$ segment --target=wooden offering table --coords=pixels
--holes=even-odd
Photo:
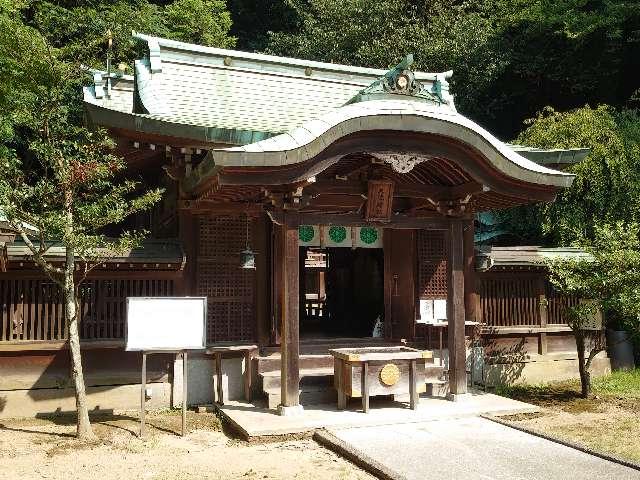
[[[338,409],[345,409],[347,397],[362,397],[363,412],[369,412],[369,395],[393,395],[409,393],[410,397],[411,408],[416,410],[418,403],[418,394],[426,391],[425,376],[425,359],[432,358],[432,352],[418,350],[404,346],[383,347],[345,348],[329,350],[330,354],[334,357],[334,384],[338,394]]]

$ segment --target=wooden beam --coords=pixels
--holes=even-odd
[[[449,220],[445,217],[436,213],[432,213],[428,216],[421,217],[417,216],[397,215],[392,215],[390,222],[366,222],[361,214],[325,214],[307,213],[301,212],[299,215],[300,224],[311,225],[322,225],[337,224],[347,226],[377,226],[386,228],[409,229],[449,230]],[[273,222],[279,225],[283,225],[283,217],[286,211],[280,210],[272,210],[267,212]]]
[[[283,283],[281,331],[281,407],[280,412],[285,415],[287,407],[299,407],[299,259],[298,230],[299,220],[297,214],[287,212],[284,216],[282,229],[284,254],[282,257]]]
[[[447,272],[448,288],[447,308],[448,330],[449,372],[449,384],[450,394],[454,395],[465,394],[467,390],[466,369],[465,320],[465,293],[464,264],[464,239],[463,222],[458,219],[449,219],[450,227],[447,234],[448,252]]]
[[[238,215],[256,217],[262,214],[264,210],[262,204],[258,203],[236,202],[224,202],[209,200],[180,200],[178,207],[180,211],[188,211],[194,214]]]

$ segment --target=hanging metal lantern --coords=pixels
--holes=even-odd
[[[245,269],[251,269],[256,270],[255,259],[255,254],[249,247],[241,252],[241,263],[240,268]]]
[[[247,214],[246,219],[246,246],[244,250],[240,254],[241,258],[240,267],[242,269],[256,270],[255,259],[255,252],[253,252],[250,246],[249,239],[249,217]]]

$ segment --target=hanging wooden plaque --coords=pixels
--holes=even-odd
[[[389,221],[391,216],[394,187],[394,183],[389,180],[370,180],[368,183],[368,199],[364,218],[368,221]]]

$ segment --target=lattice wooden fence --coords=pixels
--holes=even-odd
[[[510,326],[535,326],[540,325],[540,303],[538,295],[540,280],[538,276],[522,274],[503,274],[491,275],[483,274],[480,280],[480,300],[482,316],[482,322],[489,326]]]
[[[567,296],[558,294],[553,288],[551,284],[547,282],[546,289],[546,293],[548,316],[548,324],[565,324],[567,321],[564,314],[566,307],[572,307],[577,305],[580,301],[578,297],[574,296]]]
[[[0,343],[27,341],[63,341],[68,338],[67,327],[64,315],[63,295],[61,289],[48,279],[36,278],[32,279],[0,279],[0,299],[2,306],[0,321]],[[175,294],[174,281],[169,279],[95,279],[88,280],[82,284],[79,291],[80,327],[81,338],[88,340],[124,340],[124,326],[126,314],[126,296],[171,296]]]

